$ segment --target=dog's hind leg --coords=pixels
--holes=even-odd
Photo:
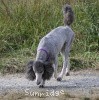
[[[63,77],[63,75],[64,75],[66,71],[67,63],[68,61],[66,60],[68,60],[65,55],[65,51],[64,54],[62,51],[63,63],[63,67],[60,74],[59,75],[57,79],[57,81],[61,81]]]
[[[74,36],[74,34],[71,34],[68,40],[64,45],[61,52],[63,57],[63,67],[61,72],[58,78],[57,77],[57,81],[61,81],[63,77],[63,76],[66,72],[68,74],[70,68],[69,61],[69,55],[71,46]]]

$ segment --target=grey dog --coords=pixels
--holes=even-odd
[[[71,6],[66,4],[63,8],[64,22],[64,26],[60,26],[54,29],[41,39],[37,49],[37,53],[35,61],[30,61],[27,65],[27,78],[31,80],[37,79],[36,80],[37,86],[38,84],[40,88],[44,87],[45,81],[45,80],[49,80],[52,76],[54,72],[54,76],[56,80],[57,78],[57,81],[61,81],[63,77],[64,74],[69,75],[70,70],[69,57],[70,50],[72,42],[74,38],[74,33],[70,27],[70,26],[72,23],[74,19],[74,16]],[[60,52],[63,58],[63,67],[61,72],[58,77],[57,75],[58,59],[58,55]]]

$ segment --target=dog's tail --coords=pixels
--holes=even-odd
[[[67,5],[64,5],[63,9],[64,21],[64,25],[69,25],[69,26],[73,23],[74,19],[74,13],[70,5],[66,4]]]
[[[36,78],[35,74],[33,70],[33,65],[34,61],[30,61],[30,63],[29,61],[26,67],[26,78],[32,81]]]

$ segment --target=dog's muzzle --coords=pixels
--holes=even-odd
[[[38,85],[41,83],[38,81],[35,83]]]

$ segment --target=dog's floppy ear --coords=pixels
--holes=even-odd
[[[52,68],[52,63],[48,63],[48,62],[44,64],[44,72],[43,76],[42,76],[44,80],[48,80],[52,77],[54,70],[53,66]]]
[[[29,61],[27,65],[26,66],[26,78],[32,81],[36,78],[35,74],[33,70],[33,67],[34,61]]]

